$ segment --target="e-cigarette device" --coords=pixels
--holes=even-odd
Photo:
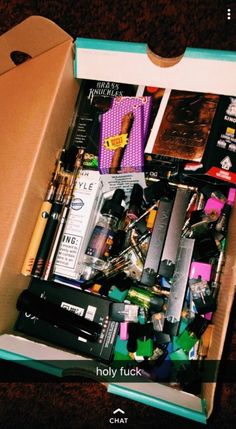
[[[62,153],[60,157],[56,162],[54,170],[50,181],[48,187],[45,198],[41,206],[31,239],[27,251],[21,271],[22,275],[31,275],[31,274],[43,235],[49,218],[56,189],[58,181],[59,173],[62,163],[61,159],[62,157]],[[62,151],[63,155],[65,153]]]
[[[51,212],[41,241],[37,255],[32,272],[32,276],[39,277],[42,275],[47,258],[50,248],[59,220],[60,215],[63,205],[61,201],[55,201],[52,206]]]
[[[165,319],[163,330],[167,333],[171,335],[177,335],[181,318],[181,313],[183,305],[186,289],[194,245],[195,240],[183,237],[181,237],[179,249],[177,255],[175,268],[173,276],[173,282],[171,288],[166,310]]]
[[[186,209],[187,209],[191,193],[191,190],[187,189],[181,189],[177,189],[177,190],[170,219],[170,221],[167,233],[164,247],[159,270],[158,274],[168,278],[170,278],[173,274],[175,266],[178,248],[185,219],[186,215]]]
[[[154,225],[146,258],[144,265],[143,271],[140,282],[141,284],[149,286],[153,286],[155,284],[156,278],[158,271],[161,258],[167,230],[171,213],[172,207],[172,200],[160,200],[157,215],[155,219]]]
[[[190,269],[189,282],[190,289],[192,294],[193,301],[199,314],[205,314],[209,312],[214,311],[216,307],[216,302],[212,295],[211,290],[209,284],[211,278],[211,274],[212,268],[211,264],[202,262],[192,262]]]
[[[71,349],[83,356],[93,357],[104,362],[110,362],[113,357],[116,339],[119,329],[119,323],[111,320],[109,316],[110,312],[111,300],[101,296],[79,290],[78,288],[69,287],[49,281],[33,278],[28,289],[21,294],[18,301],[18,309],[21,310],[15,325],[15,330],[50,343],[55,344],[64,348]]]
[[[63,328],[63,329],[90,341],[96,341],[98,338],[102,328],[99,324],[93,321],[87,319],[57,305],[43,298],[36,295],[28,290],[24,290],[20,295],[17,302],[17,309],[31,314],[59,327]]]

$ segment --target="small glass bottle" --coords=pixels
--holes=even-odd
[[[101,270],[104,268],[106,261],[110,255],[110,253],[113,243],[114,237],[117,231],[118,222],[120,221],[124,212],[124,207],[121,202],[125,199],[125,192],[121,189],[117,189],[110,200],[106,200],[103,205],[100,214],[98,222],[95,226],[89,241],[87,248],[85,252],[84,265],[92,265],[94,269]]]

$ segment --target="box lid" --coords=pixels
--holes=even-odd
[[[17,51],[25,53],[33,58],[64,42],[72,39],[70,35],[68,34],[53,22],[46,18],[39,16],[31,16],[4,34],[0,38],[0,75],[15,67],[16,66],[11,58],[12,52]]]

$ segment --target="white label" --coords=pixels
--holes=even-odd
[[[71,303],[62,302],[61,304],[61,308],[63,308],[74,313],[79,316],[82,316],[83,318],[84,313],[84,309],[80,307],[70,304]]]
[[[93,321],[95,316],[96,311],[96,307],[89,305],[88,305],[85,316],[86,319]]]
[[[100,185],[100,175],[98,171],[83,170],[80,176],[76,181],[75,187],[68,217],[66,224],[64,233],[62,237],[57,255],[54,273],[75,279],[78,277],[77,267],[80,255],[87,243],[88,237],[87,238],[89,227],[95,213],[94,206],[96,206],[98,192]]]
[[[75,269],[79,250],[81,245],[82,237],[70,234],[65,233],[62,238],[60,248],[58,252],[57,261],[57,265],[63,267],[71,269]]]

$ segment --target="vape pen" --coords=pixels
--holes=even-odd
[[[60,242],[65,226],[66,222],[69,212],[75,183],[79,173],[82,166],[84,155],[84,149],[78,149],[78,153],[76,159],[74,171],[69,184],[66,186],[64,194],[64,203],[61,215],[60,216],[54,236],[54,238],[50,248],[46,263],[45,264],[44,272],[41,279],[48,280],[53,267],[54,262],[56,257]]]
[[[169,200],[160,200],[160,202],[152,233],[148,250],[144,265],[143,271],[140,282],[145,285],[149,286],[153,286],[155,284],[156,278],[158,271],[161,258],[167,230],[171,213],[173,201]]]
[[[32,271],[32,275],[36,277],[40,277],[42,275],[43,271],[53,238],[56,230],[60,215],[63,205],[64,192],[67,180],[67,177],[61,175],[61,181],[57,189],[56,194],[55,201],[53,202],[49,218],[42,238]]]
[[[169,224],[165,242],[159,270],[158,274],[168,278],[172,277],[174,270],[178,248],[185,219],[186,215],[186,209],[187,209],[191,193],[190,189],[183,189],[179,188],[181,189],[177,189]]]
[[[121,260],[123,260],[125,256],[126,256],[132,251],[136,248],[135,251],[139,252],[140,250],[139,245],[144,241],[151,235],[151,231],[149,230],[147,231],[136,239],[134,244],[130,243],[132,244],[129,246],[121,252],[120,252],[118,256],[113,258],[109,260],[109,265],[111,265],[111,267],[114,263],[118,263]]]
[[[189,272],[192,256],[194,244],[195,239],[189,239],[184,237],[180,239],[180,244],[177,256],[175,268],[173,276],[173,282],[171,288],[167,306],[166,315],[165,313],[164,332],[165,332],[171,335],[177,335],[181,318],[181,313],[184,301]]]
[[[101,325],[93,321],[89,320],[59,306],[49,301],[34,294],[28,290],[24,290],[20,295],[17,301],[17,309],[31,314],[39,318],[70,332],[74,334],[90,341],[96,341],[101,333],[102,327]]]
[[[72,190],[70,184],[68,187],[68,191],[66,190],[65,192],[64,203],[62,211],[59,218],[59,221],[56,226],[56,230],[55,231],[53,240],[50,246],[50,248],[45,265],[43,274],[41,277],[42,279],[47,280],[49,278],[57,252],[62,234],[65,226],[66,220],[68,216],[69,211],[69,207],[71,200],[71,196]]]
[[[51,178],[45,198],[45,200],[42,204],[29,245],[22,268],[21,273],[26,276],[31,274],[39,247],[46,227],[52,206],[52,202],[55,194],[57,181],[62,162],[62,153],[56,163],[54,171]]]

